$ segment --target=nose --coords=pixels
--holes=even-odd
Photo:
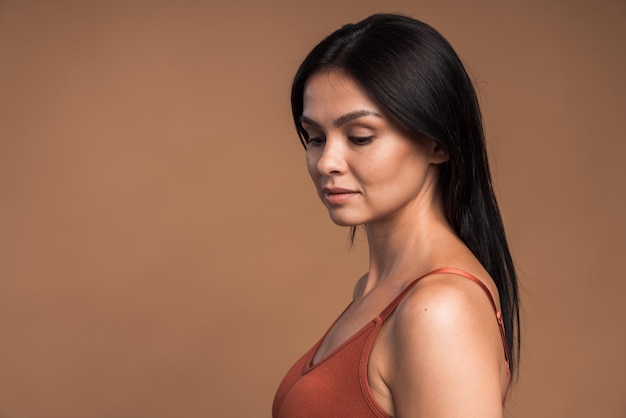
[[[339,174],[344,172],[346,168],[345,148],[341,141],[336,139],[327,138],[316,165],[318,172],[322,175]]]

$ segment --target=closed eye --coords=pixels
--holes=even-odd
[[[347,138],[354,144],[357,145],[366,145],[370,143],[371,143],[374,138],[373,134],[370,136],[351,136]]]
[[[324,144],[325,140],[325,138],[320,136],[318,137],[311,137],[307,136],[306,138],[306,142],[307,146],[311,146],[315,147],[316,146],[320,146]]]

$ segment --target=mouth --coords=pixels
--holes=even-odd
[[[326,187],[322,189],[323,193],[323,199],[327,204],[332,205],[339,205],[343,204],[347,202],[351,199],[357,196],[359,193],[353,190],[346,189],[340,188],[326,188]]]

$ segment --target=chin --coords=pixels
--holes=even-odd
[[[358,224],[349,222],[345,222],[340,220],[336,220],[331,218],[334,224],[339,225],[337,226],[347,227],[356,226],[360,224]]]
[[[338,214],[335,214],[329,211],[329,216],[333,223],[334,223],[339,226],[349,227],[354,226],[362,225],[364,221],[358,220],[353,217],[342,216]]]

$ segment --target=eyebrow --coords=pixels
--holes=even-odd
[[[341,116],[334,121],[333,124],[335,127],[339,127],[351,121],[362,117],[369,116],[373,116],[382,118],[383,116],[376,112],[369,110],[356,110],[358,111],[351,112]],[[317,122],[304,115],[300,115],[299,121],[315,127],[321,127],[321,125]]]

